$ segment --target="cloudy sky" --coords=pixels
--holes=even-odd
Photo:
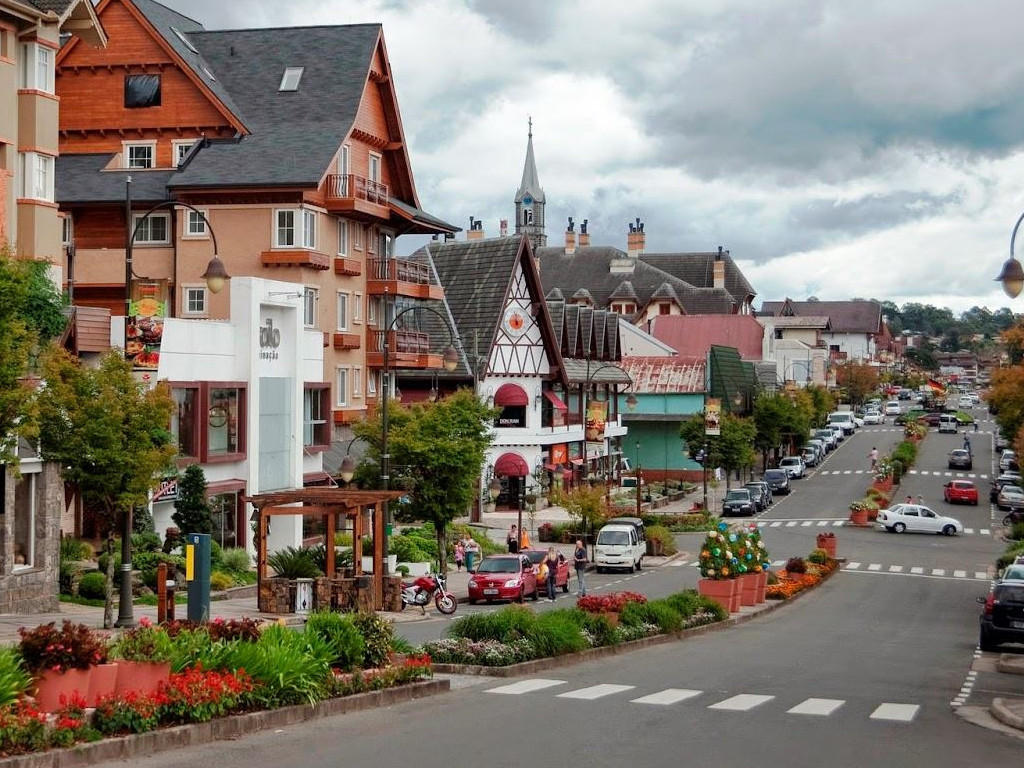
[[[547,201],[548,244],[560,243],[567,216],[589,220],[593,243],[624,247],[628,221],[644,220],[648,251],[711,250],[722,244],[738,259],[762,300],[867,297],[938,304],[960,311],[975,305],[1024,311],[1024,297],[1010,304],[993,279],[1009,252],[1010,232],[1024,208],[1024,58],[1021,54],[1024,3],[1015,0],[648,0],[353,0],[164,0],[168,5],[212,28],[382,22],[423,208],[466,229],[473,215],[494,235],[500,218],[514,218],[512,201],[522,173],[528,116],[533,116],[536,158]]]

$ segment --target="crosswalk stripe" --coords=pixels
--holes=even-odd
[[[775,696],[750,694],[739,694],[712,705],[707,709],[737,711],[747,711],[775,698]]]
[[[919,705],[888,703],[883,703],[872,712],[869,719],[903,722],[910,722],[913,720],[920,708]]]
[[[801,523],[801,527],[810,527],[813,525],[813,521],[803,521],[805,522]]]
[[[823,527],[829,525],[829,521],[825,520],[821,521],[820,520],[817,524],[818,527]]]
[[[681,567],[687,565],[687,561],[675,561],[671,563],[670,564],[671,567]]]
[[[988,578],[988,574],[985,572],[975,572],[974,575],[975,579],[983,579],[981,580]]]
[[[924,570],[922,567],[912,567],[909,571],[913,574],[923,574]]]
[[[855,570],[860,568],[861,564],[860,562],[849,562],[846,567],[846,569],[851,570]]]
[[[881,564],[874,563],[868,565],[868,570],[871,571],[880,571],[882,566],[881,565]]]
[[[819,698],[809,698],[800,704],[788,710],[789,714],[798,714],[820,716],[829,716],[836,710],[845,703],[844,700],[827,699]]]
[[[966,571],[962,570],[954,570],[953,575],[956,578],[962,578],[966,577]]]
[[[632,703],[650,704],[657,705],[671,705],[687,699],[693,698],[700,695],[703,691],[688,689],[681,689],[669,688],[662,691],[632,700]]]
[[[845,475],[848,475],[852,473],[852,471],[850,470],[846,470],[842,473]]]
[[[918,470],[914,469],[912,469],[908,472],[911,474],[918,474]]]
[[[786,527],[795,527],[799,524],[795,521],[791,521],[786,523]]]
[[[897,565],[891,565],[889,568],[889,572],[898,573],[903,571],[903,566]]]
[[[698,561],[695,562],[690,565],[693,567],[698,567],[700,563]]]
[[[770,564],[774,567],[780,567],[785,564],[786,561],[782,559],[774,561]]]
[[[539,678],[537,679],[529,679],[487,690],[486,692],[513,695],[517,695],[537,691],[556,686],[565,684],[566,680],[545,679]]]
[[[964,534],[972,534],[974,533],[974,529],[972,528],[965,528],[964,530]]]
[[[781,526],[782,524],[783,523],[777,521],[769,524],[769,527],[776,528]]]
[[[846,521],[840,520],[836,520],[838,521],[833,521],[832,526],[835,527],[840,527],[844,526],[845,522]]]
[[[979,533],[981,534],[979,535],[990,535],[990,529],[980,529]]]
[[[636,687],[629,685],[600,684],[560,694],[557,697],[564,698],[586,700],[593,700],[625,691],[634,689]]]
[[[945,574],[945,570],[943,569],[932,569],[932,572],[931,572],[933,576],[944,576]]]

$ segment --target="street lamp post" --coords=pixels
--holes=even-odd
[[[1001,282],[1005,293],[1012,299],[1016,298],[1024,289],[1024,268],[1014,256],[1014,249],[1015,239],[1019,228],[1024,220],[1024,212],[1018,219],[1012,231],[1010,242],[1010,258],[1003,264],[1000,274],[994,280]]]
[[[640,452],[641,444],[639,440],[636,443],[637,468],[636,475],[636,515],[639,519],[641,515],[642,505],[641,491],[642,479],[642,471],[640,457]]]
[[[133,244],[140,227],[156,211],[167,208],[183,207],[193,211],[203,219],[210,233],[214,250],[214,254],[202,276],[211,292],[216,294],[222,290],[226,280],[231,279],[219,257],[215,233],[207,217],[197,208],[179,201],[164,201],[152,207],[132,226],[131,175],[126,180],[125,213],[126,240],[125,249],[125,319],[126,325],[131,312],[131,294],[132,280],[138,278],[133,269]],[[132,583],[132,550],[131,537],[133,529],[133,506],[124,512],[122,530],[122,559],[118,614],[114,627],[125,628],[134,626]]]
[[[381,398],[382,431],[381,446],[381,481],[383,490],[389,490],[390,457],[388,443],[389,421],[388,405],[391,393],[390,352],[390,333],[396,326],[397,321],[408,312],[418,309],[426,310],[436,315],[444,324],[450,335],[450,343],[443,353],[442,361],[444,369],[449,373],[454,371],[458,365],[459,358],[454,346],[454,333],[447,319],[438,311],[428,306],[420,306],[408,307],[398,313],[387,323],[387,307],[385,303],[384,312],[385,326],[383,334],[383,376]],[[384,531],[382,538],[383,563],[381,575],[388,576],[388,546],[389,528],[391,521],[389,500],[383,501]]]

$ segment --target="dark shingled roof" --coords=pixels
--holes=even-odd
[[[355,120],[381,29],[379,24],[345,26],[240,30],[192,33],[189,37],[221,84],[244,106],[245,125],[253,132],[236,143],[211,143],[172,181],[172,187],[318,185]],[[298,90],[282,92],[278,89],[286,67],[304,67]]]
[[[611,273],[610,266],[613,261],[625,261],[629,258],[626,253],[616,248],[605,246],[584,246],[567,255],[563,247],[545,247],[536,250],[540,265],[540,273],[545,286],[560,288],[565,294],[572,295],[579,287],[585,287],[591,292],[597,308],[607,309],[612,295],[624,281],[628,281],[635,291],[640,307],[646,306],[653,294],[665,283],[673,288],[684,311],[688,314],[732,314],[736,303],[725,289],[699,288],[641,260],[634,260],[633,273]]]
[[[25,4],[33,7],[42,12],[52,11],[58,15],[62,15],[71,5],[75,4],[79,0],[22,0]]]
[[[882,329],[882,315],[881,306],[876,300],[821,301],[793,301],[788,298],[784,301],[764,302],[758,314],[777,316],[781,315],[798,316],[825,316],[829,318],[830,331],[834,333],[880,333]]]
[[[123,170],[103,171],[115,155],[109,154],[62,154],[56,158],[55,196],[59,204],[124,202],[126,193],[125,183],[128,176],[132,178],[132,202],[160,202],[168,199],[167,184],[175,170]]]
[[[713,288],[713,265],[718,253],[713,252],[665,253],[647,253],[641,252],[639,259],[697,287]],[[757,294],[727,251],[722,251],[722,259],[725,265],[725,288],[738,305],[750,300]]]

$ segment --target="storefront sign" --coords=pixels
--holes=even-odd
[[[710,436],[719,436],[721,433],[721,427],[720,423],[721,417],[721,399],[709,398],[706,400],[704,417],[705,419],[705,435]]]
[[[267,318],[264,324],[259,328],[259,343],[260,345],[259,358],[265,360],[277,360],[279,355],[277,350],[281,342],[281,334],[280,330],[274,327],[273,319]]]
[[[171,501],[178,499],[178,477],[166,479],[162,481],[159,487],[154,493],[152,499],[153,502]]]
[[[568,460],[568,452],[566,444],[556,444],[551,446],[550,451],[550,463],[553,465],[558,465],[566,463]]]
[[[131,300],[129,304],[125,327],[125,357],[136,370],[156,370],[159,365],[160,349],[164,324],[168,303],[168,280],[133,280],[131,287]]]

